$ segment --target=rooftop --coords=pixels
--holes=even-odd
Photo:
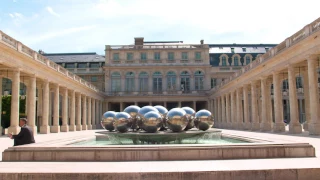
[[[53,61],[57,63],[61,63],[64,62],[66,63],[71,62],[69,63],[76,62],[104,62],[105,60],[105,56],[99,55],[97,53],[93,52],[85,52],[83,53],[43,53],[42,55]]]

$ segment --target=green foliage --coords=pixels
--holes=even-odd
[[[11,95],[7,95],[9,96],[3,96],[2,99],[2,105],[1,120],[1,124],[3,128],[8,128],[10,126],[11,108]],[[26,99],[21,99],[20,97],[19,110],[19,117],[25,116]]]

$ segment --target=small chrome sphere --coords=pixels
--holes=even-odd
[[[185,110],[186,112],[186,116],[188,120],[188,123],[185,129],[183,130],[188,130],[193,128],[194,126],[194,118],[195,112],[192,108],[188,107],[182,107],[181,109]]]
[[[179,132],[183,130],[187,126],[188,122],[188,120],[186,116],[186,112],[183,109],[179,108],[174,108],[170,110],[167,115],[167,124],[168,128],[172,130],[174,132]]]
[[[143,127],[142,120],[145,114],[151,111],[158,112],[159,114],[159,111],[155,108],[152,106],[145,106],[141,108],[138,112],[138,117],[139,115],[137,122],[138,126],[143,129]]]
[[[127,132],[130,127],[131,126],[129,126],[131,122],[131,118],[130,114],[129,114],[125,112],[118,112],[120,113],[116,114],[115,119],[114,126],[116,129],[118,131],[122,133]]]
[[[134,130],[138,128],[137,121],[138,118],[137,117],[138,113],[141,108],[140,107],[135,105],[133,105],[126,107],[124,110],[124,112],[129,113],[132,118],[131,124],[129,124],[130,128]]]
[[[111,131],[113,131],[115,129],[114,125],[115,117],[117,113],[113,111],[108,111],[104,113],[102,117],[101,126],[105,129]]]
[[[160,113],[153,111],[149,111],[151,112],[146,113],[142,119],[142,127],[146,132],[150,133],[154,133],[158,131],[162,126],[162,119]]]
[[[195,115],[195,125],[197,129],[205,131],[212,127],[214,123],[214,120],[212,115],[210,111],[206,110],[202,110],[198,111]]]

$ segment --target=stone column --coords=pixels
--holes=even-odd
[[[77,106],[76,119],[76,129],[77,131],[81,131],[82,130],[81,119],[81,93],[79,92],[76,93],[76,96],[77,100],[76,98],[77,103],[76,101]]]
[[[243,94],[244,104],[243,102],[244,108],[243,106],[244,112],[244,123],[243,127],[246,131],[247,130],[251,129],[249,117],[249,104],[248,93],[248,89],[247,85],[244,85],[243,88]]]
[[[150,75],[148,79],[148,90],[149,92],[153,92],[153,76],[152,72],[149,72]]]
[[[178,107],[182,108],[181,107],[181,101],[178,102]]]
[[[231,127],[229,128],[234,129],[236,129],[237,125],[236,124],[236,118],[235,120],[236,116],[236,112],[235,103],[236,105],[235,100],[234,92],[235,91],[231,92]]]
[[[226,95],[226,126],[224,127],[229,128],[231,127],[230,112],[230,95],[228,92]]]
[[[268,79],[266,85],[267,83],[266,96],[267,94],[266,100],[267,98],[267,122],[270,123],[271,129],[272,130],[273,125],[273,121],[272,104],[271,89],[272,80]]]
[[[309,128],[309,134],[312,135],[320,135],[320,118],[319,113],[320,115],[319,106],[319,95],[318,84],[317,65],[318,57],[313,55],[314,56],[310,56],[307,58],[308,66],[308,70],[309,90],[309,95],[310,107],[309,105],[310,111],[310,120],[308,130]]]
[[[67,132],[69,131],[68,120],[68,89],[66,88],[65,87],[62,91],[63,95],[62,100],[62,121],[61,132]]]
[[[60,132],[59,119],[59,84],[56,84],[54,87],[54,93],[53,106],[54,104],[53,111],[53,126],[50,127],[50,131],[53,133],[58,133]]]
[[[138,73],[135,77],[135,81],[134,79],[135,85],[135,91],[138,92],[139,92],[139,76]]]
[[[120,111],[123,111],[124,109],[123,102],[120,102]]]
[[[196,101],[193,101],[193,108],[196,112]]]
[[[241,91],[239,87],[236,91],[236,122],[237,126],[236,129],[242,129],[243,120],[242,115],[241,109],[242,101],[241,97],[240,92]]]
[[[225,95],[222,95],[221,98],[221,111],[222,115],[221,122],[221,128],[225,128],[226,122],[226,114],[225,99]]]
[[[11,106],[11,113],[10,122],[10,126],[8,129],[8,133],[17,134],[19,131],[19,103],[20,77],[20,71],[16,69],[15,68],[12,72],[12,87]]]
[[[29,80],[29,85],[27,93],[27,104],[28,102],[27,110],[27,114],[28,124],[32,129],[34,134],[37,134],[37,127],[35,123],[36,117],[36,78],[35,76],[31,76]]]
[[[88,121],[88,128],[87,126],[88,130],[92,130],[92,122],[91,124],[92,120],[91,113],[92,110],[91,103],[92,105],[91,101],[91,97],[88,97],[88,117],[87,115]]]
[[[83,113],[82,114],[82,130],[87,130],[87,102],[86,95],[83,95],[82,108]]]
[[[91,101],[92,105],[91,108],[91,112],[92,120],[91,118],[92,129],[96,129],[96,120],[95,107],[96,107],[95,104],[95,99],[92,98],[92,103]]]
[[[2,99],[3,93],[2,95],[3,90],[2,86],[3,88],[3,77],[0,76],[0,113],[2,113]],[[2,119],[0,114],[0,137],[2,134],[3,130],[2,123]]]
[[[305,107],[305,115],[306,121],[303,125],[304,130],[307,131],[309,130],[309,124],[311,120],[310,117],[310,98],[309,85],[308,74],[308,70],[306,69],[302,72],[303,82],[304,97]]]
[[[261,90],[262,104],[261,115],[262,121],[260,125],[261,132],[262,131],[271,131],[271,124],[268,120],[268,114],[267,109],[268,105],[267,104],[268,99],[267,81],[267,77],[262,77],[261,80]]]
[[[218,116],[217,121],[217,127],[221,128],[219,127],[221,127],[221,123],[220,123],[222,118],[221,117],[221,104],[220,97],[218,97],[217,100],[217,109],[218,113],[217,111]]]
[[[260,129],[259,119],[258,114],[258,110],[257,93],[257,87],[256,89],[257,82],[255,81],[251,81],[251,109],[252,107],[251,111],[252,115],[251,113],[252,118],[251,129],[252,131],[256,131]]]
[[[100,122],[102,118],[102,100],[99,100],[99,119],[98,124],[101,130],[102,127]]]
[[[76,105],[75,100],[75,92],[73,89],[71,92],[71,97],[70,102],[71,100],[70,115],[70,122],[69,131],[76,131],[75,118],[76,113],[75,109]]]
[[[284,132],[285,130],[285,125],[283,119],[283,105],[281,85],[282,84],[280,78],[279,72],[273,72],[273,79],[274,97],[274,103],[275,123],[273,127],[273,132]]]
[[[48,80],[44,80],[43,83],[43,104],[42,121],[40,128],[40,133],[42,134],[46,134],[50,133],[50,127],[48,126],[49,120],[49,92],[50,94],[49,84]]]
[[[299,120],[298,106],[296,90],[296,78],[294,68],[292,65],[289,65],[288,68],[288,74],[289,90],[289,94],[290,112],[290,117],[289,132],[292,133],[300,133],[302,132],[302,128],[300,123]],[[318,109],[317,109],[318,111],[320,110]]]

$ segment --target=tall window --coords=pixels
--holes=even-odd
[[[119,60],[119,53],[113,53],[113,60]]]
[[[201,60],[201,52],[195,52],[195,59],[197,60]]]
[[[174,60],[174,52],[168,52],[168,60]]]
[[[283,89],[282,87],[283,91],[288,91],[289,87],[288,80],[286,79],[287,80],[283,80]]]
[[[90,63],[90,67],[93,68],[99,68],[100,67],[99,63]]]
[[[141,72],[139,75],[139,89],[142,93],[144,91],[148,91],[148,74],[145,72]]]
[[[188,60],[188,53],[186,52],[182,52],[181,56],[182,60]]]
[[[75,63],[66,63],[65,66],[67,68],[75,68]]]
[[[87,63],[78,63],[78,68],[87,68]]]
[[[133,53],[127,53],[127,60],[133,60]]]
[[[222,59],[222,66],[227,66],[227,61],[225,56],[223,56]]]
[[[154,59],[156,60],[160,60],[160,52],[155,52],[154,55]]]
[[[235,56],[234,59],[234,66],[239,66],[239,61],[237,56]]]
[[[217,84],[217,79],[215,78],[211,78],[211,88],[214,88]]]
[[[168,91],[172,90],[176,90],[176,76],[175,72],[170,71],[170,72],[167,73],[167,89]]]
[[[112,72],[111,79],[111,90],[112,92],[116,92],[121,91],[121,76],[119,72],[114,72],[113,74]]]
[[[184,92],[186,92],[190,91],[190,75],[187,71],[183,71],[183,73],[182,71],[180,75],[181,79],[180,89],[179,87],[179,89]]]
[[[162,90],[162,74],[159,72],[155,72],[153,75],[153,91],[156,92],[161,92]]]
[[[302,82],[303,84],[302,79],[302,78],[303,77],[299,76],[297,77],[296,78],[296,88],[299,89],[297,88],[302,88],[303,86]]]
[[[145,53],[141,53],[140,56],[141,56],[140,59],[143,60],[147,60],[147,54]]]
[[[98,81],[98,77],[96,76],[91,76],[91,82],[97,82]]]
[[[204,88],[204,75],[202,71],[196,71],[194,75],[195,75],[195,90],[203,90]]]
[[[246,56],[246,65],[250,64],[251,60],[252,59],[248,56]]]
[[[127,72],[125,78],[125,91],[130,92],[135,91],[134,77],[134,73],[132,72]]]

